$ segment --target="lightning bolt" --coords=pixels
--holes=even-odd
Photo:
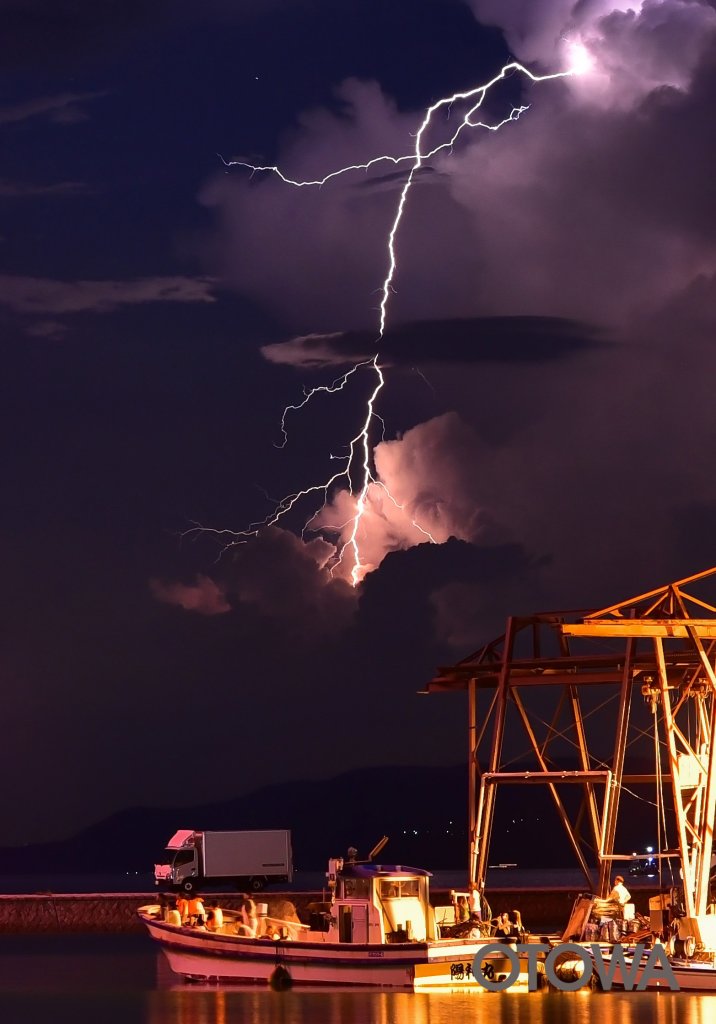
[[[286,184],[297,188],[322,187],[340,176],[359,171],[367,172],[380,164],[409,165],[408,173],[401,189],[387,240],[387,270],[381,286],[376,345],[383,339],[387,326],[390,300],[398,267],[396,241],[415,177],[426,162],[443,152],[451,153],[462,135],[469,129],[483,129],[494,132],[517,120],[529,109],[528,105],[514,106],[506,117],[494,124],[481,120],[478,113],[491,89],[514,72],[524,76],[534,84],[580,74],[585,70],[584,49],[573,49],[573,66],[566,70],[540,75],[517,62],[509,62],[491,79],[482,85],[441,98],[426,109],[410,153],[398,156],[387,154],[378,155],[363,163],[350,165],[331,171],[321,178],[302,180],[290,178],[277,166],[261,166],[238,160],[222,161],[227,168],[239,167],[250,171],[252,176],[258,173],[273,174]],[[385,385],[384,369],[377,353],[373,358],[359,362],[330,384],[306,390],[300,402],[286,406],[281,419],[282,448],[288,443],[286,420],[289,414],[303,408],[319,394],[332,394],[342,391],[361,370],[366,369],[375,376],[375,382],[366,404],[366,414],[359,431],[348,444],[348,455],[339,457],[345,465],[325,482],[305,488],[281,499],[268,517],[243,531],[209,530],[227,540],[227,546],[243,542],[267,526],[274,525],[306,497],[322,493],[323,501],[304,526],[302,535],[325,509],[339,482],[343,481],[355,503],[348,539],[338,548],[331,572],[342,562],[346,549],[352,554],[351,583],[355,588],[367,570],[360,553],[359,529],[367,510],[371,484],[380,487],[397,509],[405,510],[373,472],[371,430],[374,419],[380,419],[376,411],[378,398]],[[467,109],[448,139],[424,150],[424,141],[439,110],[450,114],[456,104],[467,104]],[[412,526],[429,541],[436,544],[435,538],[414,520]],[[197,524],[189,532],[206,529]],[[357,472],[360,482],[358,487],[353,482]]]

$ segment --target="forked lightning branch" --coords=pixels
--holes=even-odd
[[[451,153],[463,135],[473,128],[495,132],[518,120],[530,108],[526,105],[513,106],[504,118],[491,122],[480,117],[481,109],[491,89],[515,73],[534,84],[581,74],[588,66],[588,56],[582,44],[574,43],[570,45],[570,67],[566,70],[539,75],[517,62],[508,63],[486,83],[442,98],[427,108],[414,140],[412,151],[402,155],[381,154],[361,163],[334,169],[320,178],[300,180],[288,176],[278,166],[256,165],[240,160],[223,161],[227,167],[238,167],[252,172],[276,175],[285,184],[299,189],[325,186],[342,176],[370,170],[384,163],[406,168],[407,174],[400,190],[394,214],[386,240],[386,271],[381,284],[375,356],[357,363],[330,384],[306,390],[301,401],[285,408],[280,422],[285,446],[287,437],[287,415],[304,407],[318,394],[331,394],[344,390],[364,370],[374,378],[357,433],[348,442],[345,456],[330,456],[342,466],[321,481],[285,496],[265,519],[241,530],[208,530],[220,537],[226,548],[244,542],[266,527],[276,524],[300,504],[314,497],[318,502],[305,518],[303,531],[322,528],[313,525],[341,488],[350,494],[352,512],[338,533],[336,552],[330,566],[332,574],[350,558],[349,580],[355,588],[368,570],[361,553],[361,523],[368,510],[370,486],[378,487],[395,507],[404,511],[403,507],[376,475],[373,455],[375,422],[383,423],[377,411],[379,397],[385,386],[385,368],[381,365],[379,346],[387,328],[390,302],[399,268],[397,243],[400,227],[408,206],[409,195],[418,173],[426,162],[443,153]],[[449,117],[457,106],[464,111],[448,138],[430,145],[427,141],[439,113]],[[417,538],[435,543],[435,539],[425,525],[411,518]],[[205,527],[197,525],[189,532],[204,531]]]

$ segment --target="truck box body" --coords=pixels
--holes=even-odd
[[[203,832],[203,873],[206,878],[218,877],[285,876],[289,881],[292,874],[290,836],[286,830],[270,830],[272,831]]]

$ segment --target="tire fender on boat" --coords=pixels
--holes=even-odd
[[[593,963],[586,962],[573,953],[565,952],[558,956],[552,965],[552,970],[558,979],[564,982],[575,982],[586,974],[589,975],[589,982],[585,982],[585,987],[595,991],[601,987],[599,976]],[[547,977],[546,981],[549,987],[554,987]]]
[[[291,988],[293,983],[290,973],[284,965],[278,964],[270,976],[269,980],[269,984],[272,989],[276,991],[285,991]]]
[[[696,941],[693,935],[687,935],[683,940],[675,937],[673,941],[673,952],[676,956],[690,959],[694,956],[696,949]]]

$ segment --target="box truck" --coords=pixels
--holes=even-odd
[[[291,834],[289,830],[239,831],[198,831],[185,829],[177,831],[167,844],[168,863],[154,865],[156,885],[164,884],[176,890],[191,892],[206,886],[234,886],[240,890],[261,891],[267,884],[293,881]]]

